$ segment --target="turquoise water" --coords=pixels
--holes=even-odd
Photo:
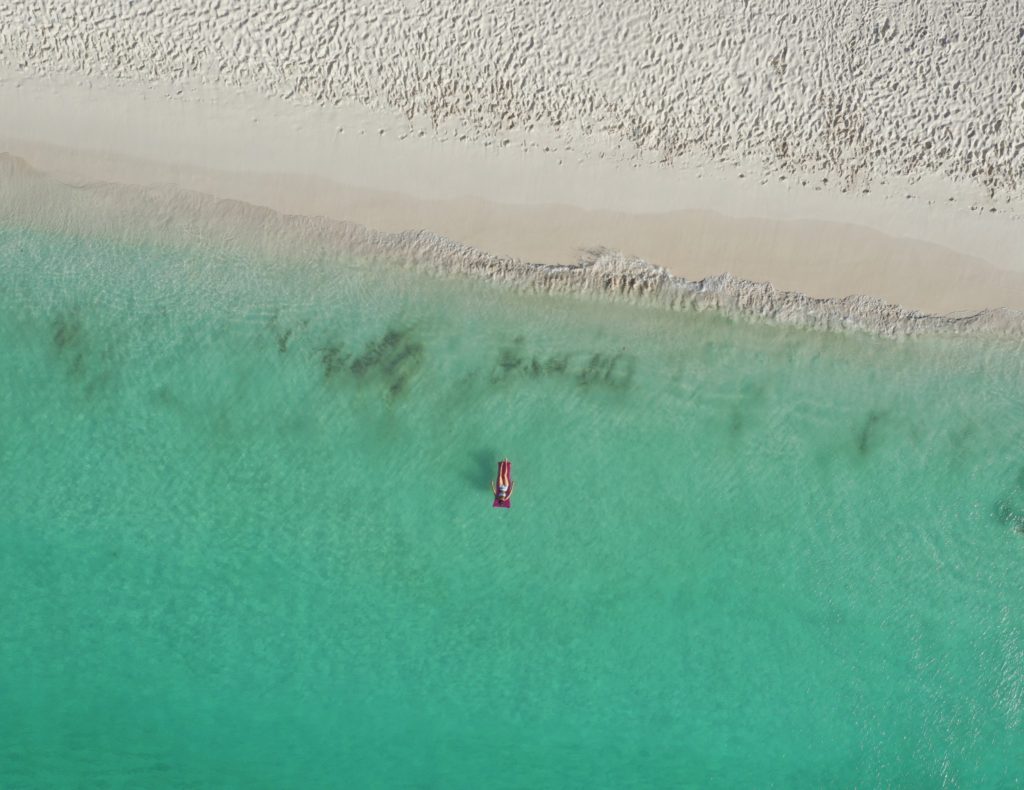
[[[0,477],[3,496],[0,565],[0,775],[3,787],[615,787],[1020,786],[1024,733],[1024,367],[1020,346],[986,339],[892,340],[746,325],[718,317],[510,294],[494,286],[437,280],[353,262],[268,263],[206,249],[131,245],[0,229]],[[501,456],[511,457],[517,487],[511,511],[492,510],[489,483]]]

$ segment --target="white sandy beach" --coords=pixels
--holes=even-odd
[[[92,1],[73,3],[20,2],[0,9],[0,149],[71,185],[101,182],[171,185],[266,206],[285,213],[323,216],[386,231],[425,229],[489,253],[542,263],[570,263],[594,248],[610,247],[692,280],[725,273],[822,298],[860,293],[933,314],[1024,306],[1024,131],[1022,8],[960,3],[918,8],[876,3],[773,3],[756,11],[742,4],[545,3],[440,5],[388,1],[361,9],[344,4],[301,2],[278,6],[140,2],[111,5]]]

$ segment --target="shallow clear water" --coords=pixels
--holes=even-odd
[[[10,787],[422,787],[873,786],[1018,786],[1024,745],[1024,428],[1024,368],[1019,347],[992,340],[883,340],[732,323],[717,317],[510,294],[496,287],[434,279],[347,262],[267,263],[197,248],[127,246],[7,228],[0,232],[0,477],[3,491],[0,576],[0,777]],[[511,511],[492,510],[489,482],[502,455],[512,458],[516,489]]]

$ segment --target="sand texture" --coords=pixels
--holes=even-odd
[[[737,282],[758,281],[818,298],[866,295],[928,313],[972,313],[996,307],[1024,309],[1024,6],[1019,2],[890,3],[880,2],[599,2],[595,0],[449,3],[384,0],[370,4],[306,0],[204,4],[192,1],[22,0],[0,5],[0,148],[69,183],[168,184],[295,214],[328,217],[388,232],[425,231],[477,249],[485,257],[554,265],[593,261],[592,249],[614,250],[622,260],[641,259],[691,283],[731,272]]]
[[[884,2],[742,2],[642,3],[593,0],[453,3],[380,0],[371,4],[320,1],[208,3],[21,0],[0,6],[0,40],[7,65],[39,73],[54,72],[171,82],[205,79],[326,105],[356,102],[428,118],[437,125],[457,119],[460,131],[504,143],[508,129],[549,128],[570,148],[596,135],[636,157],[754,159],[766,173],[822,172],[847,188],[868,189],[889,177],[937,174],[982,186],[992,198],[1018,199],[1024,189],[1024,13],[1019,2],[888,3]]]

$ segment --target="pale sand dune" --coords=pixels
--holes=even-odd
[[[693,279],[723,271],[820,296],[864,293],[934,312],[1024,305],[1024,10],[1019,3],[774,3],[528,2],[517,3],[313,2],[223,4],[23,0],[0,11],[0,146],[68,180],[163,181],[296,213],[315,213],[390,230],[425,228],[496,254],[567,263],[592,246],[611,246]]]

